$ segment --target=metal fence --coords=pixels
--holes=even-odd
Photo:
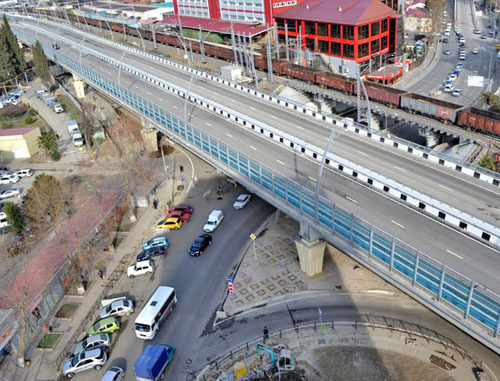
[[[337,242],[339,237],[353,248],[349,253],[380,274],[390,278],[393,282],[404,288],[418,299],[427,303],[433,303],[435,310],[462,328],[467,330],[495,350],[500,352],[500,345],[497,339],[500,327],[500,296],[397,239],[339,207],[326,198],[320,197],[316,217],[315,192],[283,176],[274,170],[221,142],[217,139],[185,122],[162,107],[104,77],[93,70],[69,58],[57,51],[47,48],[48,54],[57,62],[68,68],[123,103],[154,121],[167,132],[184,144],[188,143],[190,149],[208,158],[222,169],[237,174],[238,180],[247,186],[261,190],[260,194],[270,202],[313,224],[329,240]],[[33,38],[22,36],[28,43],[33,43]]]

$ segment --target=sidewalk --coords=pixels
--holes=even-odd
[[[156,194],[160,207],[156,209],[151,205],[144,209],[125,239],[121,243],[106,265],[105,280],[97,278],[95,271],[90,280],[91,286],[86,292],[84,296],[64,296],[51,314],[55,314],[63,303],[71,299],[79,305],[70,320],[52,328],[56,334],[60,332],[61,336],[52,350],[43,350],[36,347],[44,332],[38,332],[27,346],[26,358],[31,360],[31,367],[22,369],[16,366],[14,359],[10,359],[4,366],[0,374],[0,380],[16,381],[55,380],[60,369],[60,360],[67,358],[66,354],[62,353],[67,345],[72,345],[75,338],[81,336],[90,324],[90,320],[94,316],[101,299],[105,296],[114,292],[113,288],[121,277],[129,261],[126,257],[130,254],[135,254],[139,251],[145,236],[164,211],[164,207],[167,203],[172,193],[172,181],[168,181],[168,184],[162,183]],[[188,163],[187,158],[176,150],[166,158],[184,165],[186,169],[186,176],[191,175],[191,168]],[[183,192],[175,198],[177,202],[187,193]],[[48,319],[49,322],[53,321],[53,316]]]

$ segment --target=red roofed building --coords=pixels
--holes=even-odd
[[[312,53],[322,53],[327,55],[355,61],[359,63],[367,61],[395,51],[398,44],[398,15],[394,10],[378,0],[304,0],[297,5],[280,12],[275,12],[274,18],[277,24],[280,41],[284,44],[288,33],[288,39],[300,39],[299,43],[303,50],[307,50]]]

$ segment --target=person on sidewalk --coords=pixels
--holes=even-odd
[[[158,208],[158,201],[159,200],[155,199],[153,201],[153,206],[155,210]]]
[[[183,165],[180,165],[180,172],[183,173],[184,172],[184,168]]]
[[[100,270],[99,268],[98,273],[99,278],[103,280],[104,278],[104,274],[101,268]]]
[[[267,326],[265,326],[263,330],[263,343],[265,344],[267,339],[269,338],[269,332]]]

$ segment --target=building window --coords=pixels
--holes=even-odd
[[[317,23],[317,33],[318,35],[328,37],[328,24]]]
[[[333,42],[331,44],[331,54],[334,55],[341,56],[341,43]]]
[[[382,20],[382,25],[381,32],[383,33],[387,31],[388,29],[388,24],[387,19],[383,19],[385,20]]]
[[[329,45],[328,41],[318,40],[318,48],[319,52],[324,53],[329,53]]]
[[[315,27],[315,23],[313,22],[305,22],[305,34],[314,35],[316,34]]]
[[[354,38],[354,27],[350,26],[343,25],[343,38],[349,40],[353,40]]]
[[[287,20],[288,33],[289,32],[296,32],[297,28],[296,30],[296,21],[294,20]]]
[[[284,29],[284,20],[282,19],[276,19],[277,28],[280,29]]]
[[[354,58],[354,45],[350,44],[343,44],[343,56],[347,58]]]
[[[334,38],[341,38],[341,29],[340,25],[336,24],[331,24],[331,37]]]
[[[364,39],[369,37],[369,25],[358,26],[358,39]]]
[[[381,41],[381,45],[380,49],[382,50],[387,48],[387,36],[383,36],[385,37],[382,37]]]
[[[380,31],[380,26],[379,22],[376,22],[371,24],[371,36],[375,36],[379,35]]]
[[[315,51],[315,40],[313,39],[307,38],[306,41],[306,48],[311,51]]]
[[[364,57],[368,55],[369,53],[369,45],[368,43],[365,43],[358,45],[358,58]]]
[[[373,54],[379,51],[380,49],[379,42],[381,42],[377,39],[371,42],[371,54]]]

